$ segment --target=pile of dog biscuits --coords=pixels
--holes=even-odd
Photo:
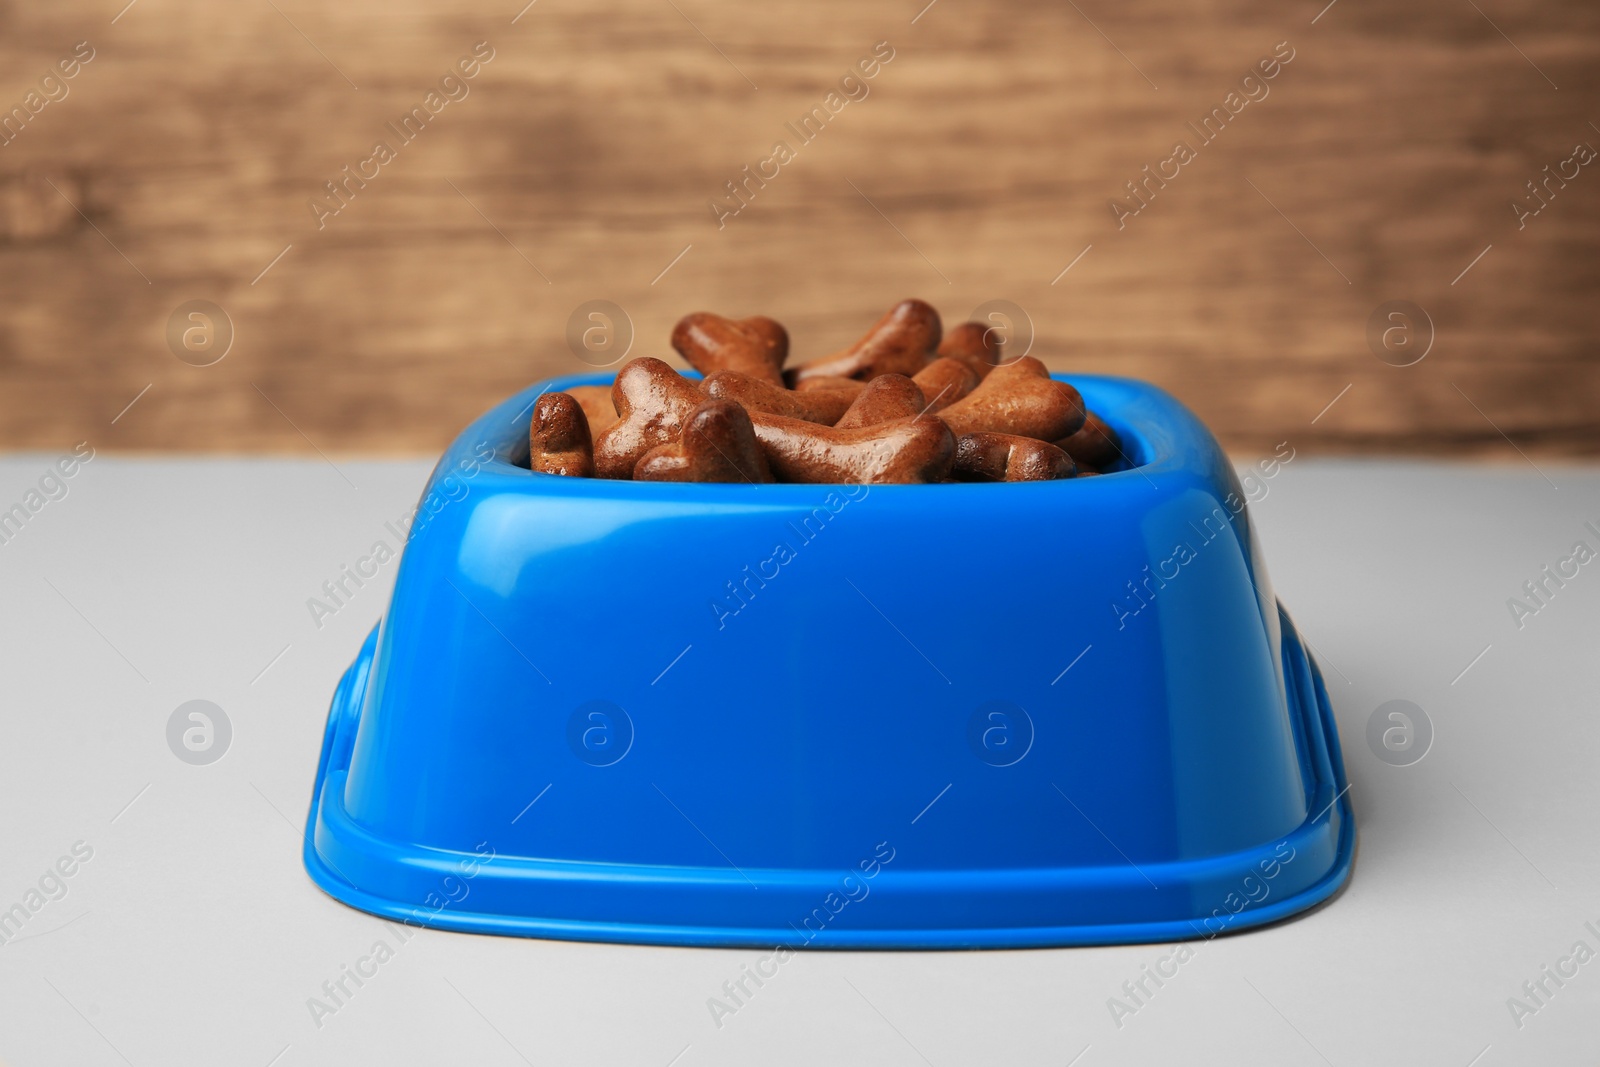
[[[979,322],[966,322],[944,335],[936,309],[915,299],[900,302],[857,342],[836,353],[785,369],[790,342],[784,326],[766,316],[734,320],[703,311],[683,317],[672,332],[672,346],[703,378],[689,380],[658,358],[635,358],[621,368],[611,386],[582,386],[538,397],[531,414],[529,468],[544,474],[648,481],[854,483],[867,484],[1050,480],[1097,474],[1122,454],[1114,431],[1085,407],[1075,387],[1051,378],[1043,364],[1030,356],[1002,361],[997,333]]]

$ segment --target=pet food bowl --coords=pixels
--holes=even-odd
[[[554,938],[671,944],[862,948],[1009,947],[1163,941],[1206,936],[1277,920],[1328,899],[1349,876],[1355,832],[1334,721],[1319,670],[1274,598],[1238,479],[1208,430],[1168,394],[1136,380],[1071,375],[1089,405],[1119,432],[1129,461],[1101,477],[1037,483],[885,486],[644,483],[537,475],[525,468],[530,408],[539,392],[609,380],[591,375],[556,379],[497,405],[457,438],[433,473],[405,548],[388,612],[336,689],[317,770],[303,861],[314,881],[337,900],[381,916],[436,928]]]

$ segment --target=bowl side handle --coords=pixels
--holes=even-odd
[[[358,725],[379,637],[380,624],[375,626],[364,642],[355,660],[342,676],[331,702],[318,766],[313,787],[313,814],[325,780],[329,773],[348,769],[351,758]]]
[[[1300,732],[1307,742],[1306,756],[1314,787],[1308,799],[1311,812],[1323,812],[1334,818],[1335,801],[1342,795],[1345,786],[1341,756],[1334,724],[1331,720],[1331,707],[1319,668],[1310,652],[1305,648],[1291,619],[1280,603],[1278,608],[1283,638],[1283,655],[1288,682],[1292,689]]]

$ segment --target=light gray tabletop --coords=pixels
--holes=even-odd
[[[405,943],[333,1014],[316,1019],[307,1004],[390,929],[324,896],[301,870],[301,832],[331,692],[386,602],[393,564],[318,628],[305,602],[410,512],[429,463],[127,460],[101,455],[30,499],[41,506],[0,547],[0,909],[14,909],[0,953],[0,1064],[520,1064],[1052,1064],[1591,1064],[1600,1037],[1600,801],[1597,784],[1600,563],[1584,565],[1535,605],[1522,587],[1572,555],[1575,541],[1600,551],[1600,472],[1546,461],[1490,466],[1294,461],[1263,482],[1253,509],[1277,590],[1321,659],[1339,721],[1361,841],[1348,890],[1307,917],[1205,943],[1131,1013],[1115,1019],[1109,1003],[1173,946],[955,953],[802,953],[719,1027],[706,1006],[757,952],[562,943],[423,931]],[[184,763],[168,748],[167,721],[179,704],[202,698],[223,708],[233,731],[225,756],[208,766]],[[1369,717],[1391,699],[1420,706],[1435,734],[1426,757],[1405,767],[1383,762],[1366,740]],[[0,510],[27,501],[58,456],[31,454],[0,459]]]

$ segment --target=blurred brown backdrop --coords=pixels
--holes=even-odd
[[[0,7],[0,103],[12,117],[0,158],[0,447],[58,449],[83,439],[112,450],[434,452],[482,408],[540,375],[585,369],[564,340],[568,317],[582,302],[605,298],[626,309],[638,334],[631,353],[665,355],[672,321],[692,308],[776,316],[790,327],[797,359],[845,344],[897,298],[920,294],[956,322],[993,298],[1023,307],[1037,330],[1034,352],[1057,368],[1140,375],[1176,392],[1237,449],[1468,451],[1499,455],[1600,452],[1596,234],[1600,232],[1600,162],[1581,167],[1521,229],[1511,203],[1585,142],[1600,148],[1600,9],[1579,0],[1424,0],[1414,5],[1302,2],[827,0],[787,5],[674,0],[315,4],[293,0],[71,0]],[[1368,348],[1368,317],[1388,300],[1412,300],[1430,315],[1437,336],[1422,363],[1390,367]],[[224,307],[235,331],[226,359],[196,368],[168,350],[168,316],[191,299]],[[894,56],[808,145],[788,130],[883,40]],[[478,41],[494,54],[409,144],[390,131]],[[1190,130],[1275,49],[1295,56],[1209,145]],[[708,203],[782,139],[796,156],[721,229]],[[1198,154],[1121,230],[1108,204],[1182,140]],[[309,202],[383,140],[396,151],[321,229]],[[84,40],[94,54],[70,79],[44,80]]]

